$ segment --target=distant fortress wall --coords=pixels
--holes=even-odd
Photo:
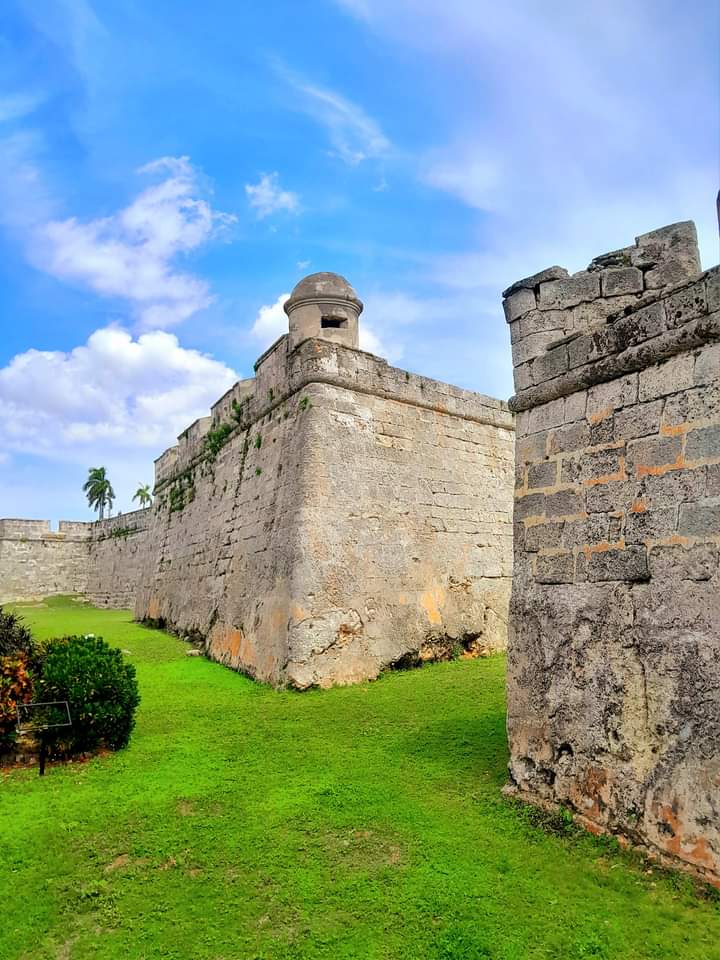
[[[142,552],[146,544],[148,510],[140,510],[97,522],[60,521],[57,531],[52,531],[49,522],[44,520],[0,519],[0,604],[15,601],[34,601],[50,596],[64,594],[83,594],[99,606],[122,607],[132,606],[136,592]]]

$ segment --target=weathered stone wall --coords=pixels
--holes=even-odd
[[[134,606],[139,579],[145,560],[145,553],[149,546],[148,532],[150,509],[141,509],[95,523],[90,524],[84,593],[91,602],[97,606],[131,610]]]
[[[2,519],[0,523],[0,603],[15,601],[33,601],[49,595],[79,593],[84,591],[87,568],[89,525],[61,521],[57,532],[51,532],[49,521]]]
[[[85,594],[94,604],[127,609],[133,606],[146,538],[148,510],[139,510],[110,519],[93,523],[60,521],[57,532],[51,531],[49,521],[16,520],[8,519],[0,520],[0,603],[38,600],[48,596],[63,594]]]
[[[375,676],[386,665],[448,654],[454,644],[474,652],[504,648],[511,567],[512,418],[505,404],[398,370],[377,357],[325,340],[306,340],[291,352],[284,336],[259,360],[255,385],[241,384],[218,402],[211,418],[196,423],[159,460],[151,536],[157,552],[149,557],[138,596],[136,616],[162,619],[178,631],[206,636],[209,655],[261,679],[301,687],[349,682]],[[232,430],[214,454],[216,438]]]
[[[684,223],[639,237],[634,246],[597,259],[583,273],[567,278],[557,267],[516,284],[506,292],[505,308],[513,343],[517,394],[510,403],[517,413],[514,567],[508,654],[508,718],[511,783],[527,799],[568,804],[591,829],[617,831],[716,880],[720,876],[720,307],[720,275],[717,268],[700,276],[693,224]]]

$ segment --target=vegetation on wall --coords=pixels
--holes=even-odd
[[[227,422],[220,422],[218,426],[208,431],[203,440],[203,452],[207,458],[211,461],[215,459],[222,448],[228,441],[235,428],[235,425]]]

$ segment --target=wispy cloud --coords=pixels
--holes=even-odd
[[[7,95],[0,95],[0,124],[2,124],[17,120],[27,116],[37,109],[44,100],[44,96],[33,93],[18,93]]]
[[[720,27],[718,9],[699,1],[692,19],[705,18],[709,33],[695,30],[682,10],[669,4],[658,10],[645,0],[632,6],[618,0],[590,4],[593,16],[570,0],[563,0],[541,15],[530,0],[497,7],[473,0],[336,0],[338,5],[388,42],[413,49],[437,78],[437,97],[446,99],[446,139],[416,148],[416,169],[419,180],[453,196],[478,213],[477,242],[469,253],[479,270],[458,278],[498,290],[514,277],[487,271],[512,260],[521,275],[558,261],[580,269],[592,255],[628,242],[637,234],[677,219],[695,218],[705,260],[712,263],[717,256],[714,196],[717,189],[717,46],[707,41]],[[452,84],[445,66],[452,61]],[[697,115],[709,118],[707,123],[697,124]]]
[[[295,92],[296,98],[293,106],[305,113],[326,129],[334,151],[345,163],[354,166],[368,159],[378,159],[388,154],[393,145],[383,132],[378,122],[368,115],[362,107],[335,91],[310,82],[296,73],[276,64],[276,71]]]
[[[164,328],[177,324],[211,303],[212,298],[206,281],[176,268],[176,258],[202,246],[221,228],[234,223],[234,216],[214,210],[207,199],[200,197],[197,172],[186,157],[163,157],[138,170],[141,175],[161,175],[163,179],[142,191],[129,206],[108,217],[82,222],[75,218],[49,221],[34,229],[32,260],[35,266],[61,279],[85,285],[100,295],[127,299],[143,328]]]
[[[299,195],[290,191],[284,190],[280,187],[278,171],[267,174],[262,174],[257,184],[246,184],[245,189],[249,205],[255,211],[257,218],[262,219],[275,213],[283,211],[290,213],[297,213],[300,208]]]

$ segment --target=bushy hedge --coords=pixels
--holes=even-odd
[[[120,651],[111,647],[99,637],[88,635],[67,637],[48,641],[43,648],[41,677],[36,688],[37,699],[45,701],[64,700],[69,702],[72,721],[72,731],[58,731],[59,743],[71,753],[87,750],[103,745],[113,749],[120,749],[127,744],[134,724],[135,712],[140,700],[134,666],[126,664]]]
[[[0,753],[8,751],[16,739],[17,704],[31,702],[33,693],[33,679],[28,658],[23,652],[0,657]]]
[[[22,654],[29,659],[33,657],[34,648],[33,641],[30,631],[18,616],[0,607],[0,658]]]
[[[33,691],[33,669],[35,652],[31,633],[18,616],[0,607],[0,753],[7,751],[16,740],[17,704],[31,702]]]

